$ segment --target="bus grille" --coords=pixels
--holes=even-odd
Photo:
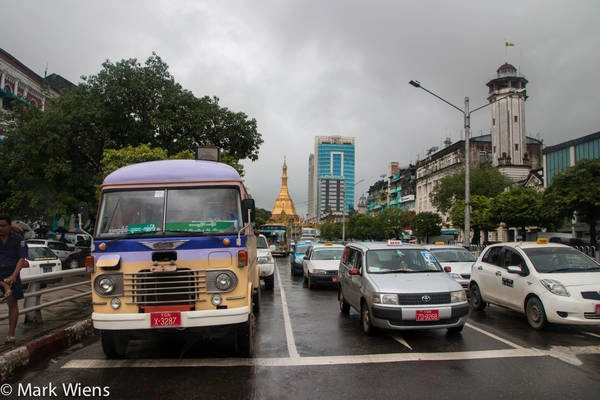
[[[131,298],[133,304],[145,306],[151,305],[186,304],[192,304],[196,302],[200,294],[207,293],[206,282],[206,272],[195,270],[181,269],[173,272],[152,272],[148,270],[144,270],[131,274],[124,274],[124,296]]]

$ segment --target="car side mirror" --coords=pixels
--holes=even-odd
[[[507,271],[510,273],[519,274],[523,274],[524,271],[523,270],[521,266],[516,265],[514,266],[509,266],[507,267]]]

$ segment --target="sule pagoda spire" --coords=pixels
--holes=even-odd
[[[296,222],[299,218],[296,212],[295,207],[288,190],[287,179],[287,166],[285,158],[282,169],[282,182],[280,192],[275,202],[272,210],[271,221],[279,223],[288,223],[291,218]]]

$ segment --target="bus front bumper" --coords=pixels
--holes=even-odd
[[[171,328],[177,329],[229,325],[243,323],[248,321],[249,314],[249,310],[247,306],[229,309],[193,311],[187,311],[177,312],[180,317],[180,322],[176,317],[177,323],[172,325],[153,325],[151,322],[151,313],[118,313],[110,314],[93,312],[91,316],[94,328],[101,330],[135,330]]]

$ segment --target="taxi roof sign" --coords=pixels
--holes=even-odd
[[[536,241],[537,244],[548,244],[549,242],[548,238],[538,238]]]
[[[401,245],[404,243],[400,240],[388,240],[388,245]]]

